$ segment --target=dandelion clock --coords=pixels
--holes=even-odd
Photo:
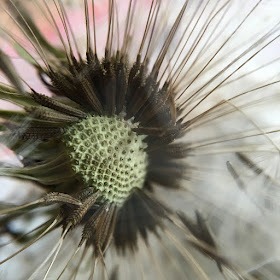
[[[204,0],[196,1],[135,0],[31,1],[1,0],[0,41],[1,98],[0,123],[1,156],[0,161],[0,279],[7,279],[279,279],[279,161],[280,47],[279,1]]]

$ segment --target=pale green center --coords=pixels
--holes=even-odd
[[[103,199],[120,204],[122,204],[131,193],[134,188],[142,188],[146,177],[147,161],[146,145],[143,141],[145,137],[137,134],[132,129],[132,125],[126,121],[116,117],[96,116],[90,116],[85,119],[68,127],[64,133],[63,140],[70,158],[73,171],[81,177],[85,186],[94,188],[100,192]]]

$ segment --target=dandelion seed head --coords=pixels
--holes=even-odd
[[[46,255],[37,261],[38,267],[29,274],[30,279],[47,279],[49,275],[58,279],[201,279],[253,279],[254,264],[278,255],[277,230],[271,230],[271,225],[277,225],[279,216],[273,206],[279,207],[279,113],[278,105],[279,79],[279,58],[275,54],[279,47],[279,13],[270,7],[276,1],[240,0],[178,0],[174,1],[154,0],[94,0],[76,1],[70,8],[65,0],[44,1],[38,0],[29,2],[6,0],[3,10],[10,23],[18,27],[16,31],[2,23],[3,36],[7,41],[0,48],[0,67],[6,77],[5,84],[0,84],[0,98],[16,105],[18,109],[0,110],[1,124],[0,140],[17,158],[18,164],[0,164],[0,176],[17,178],[16,184],[22,190],[30,180],[41,193],[33,199],[18,192],[16,201],[9,205],[4,201],[0,201],[0,238],[8,236],[13,244],[20,244],[25,253],[35,246]],[[0,260],[5,265],[19,257],[22,252],[14,248]],[[62,234],[44,247],[44,239],[57,232]],[[22,60],[33,70],[21,74]],[[23,221],[16,226],[12,226],[15,220]]]

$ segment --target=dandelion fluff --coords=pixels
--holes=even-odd
[[[279,69],[280,6],[277,1],[204,0],[172,1],[117,1],[50,1],[38,0],[30,2],[3,0],[1,4],[1,40],[0,63],[1,74],[0,97],[3,101],[0,112],[2,153],[10,153],[11,157],[1,159],[0,219],[1,277],[7,279],[258,279],[278,279],[280,275],[277,267],[279,256],[279,201]]]

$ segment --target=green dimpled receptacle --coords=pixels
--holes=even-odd
[[[88,116],[87,118],[66,128],[64,133],[63,140],[70,158],[72,168],[82,179],[86,187],[92,187],[99,191],[105,200],[117,203],[121,205],[130,194],[133,188],[142,188],[145,180],[147,165],[147,154],[145,150],[146,145],[143,141],[145,136],[139,135],[132,130],[132,125],[126,121],[115,118],[117,117],[95,116]]]

